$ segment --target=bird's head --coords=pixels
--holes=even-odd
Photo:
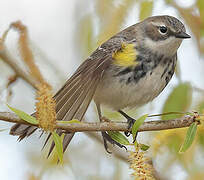
[[[146,19],[142,22],[142,26],[140,26],[142,30],[142,33],[144,33],[144,37],[143,42],[145,47],[153,51],[156,51],[161,54],[169,56],[174,55],[179,47],[183,39],[188,38],[191,36],[187,34],[184,26],[183,23],[176,18],[171,16],[156,16],[150,17]]]

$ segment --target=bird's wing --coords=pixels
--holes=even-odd
[[[101,59],[94,59],[90,58],[85,61],[78,69],[75,73],[65,84],[58,92],[54,97],[56,101],[56,108],[57,118],[58,120],[69,121],[73,119],[77,119],[77,120],[81,121],[94,95],[96,89],[105,70],[109,65],[110,61],[109,62],[110,58],[107,56],[105,56]],[[75,133],[67,133],[69,134],[65,134],[63,141],[63,150],[65,151],[74,134]],[[52,151],[54,147],[54,143],[52,143],[48,156],[49,156]],[[62,133],[59,129],[57,132],[58,132],[60,136]],[[48,139],[47,139],[45,143],[46,143]]]
[[[77,119],[81,121],[94,95],[96,89],[105,71],[111,63],[112,59],[112,54],[121,48],[121,43],[122,39],[115,39],[113,38],[108,41],[102,45],[95,51],[93,53],[89,58],[82,63],[74,74],[67,81],[63,87],[55,94],[54,98],[56,102],[56,111],[58,120],[69,121],[73,119]],[[10,133],[13,135],[19,135],[19,139],[21,140],[25,137],[31,135],[36,129],[35,127],[26,125],[22,125],[16,124],[11,129]],[[68,133],[64,135],[63,146],[64,151],[65,151],[74,134],[75,133]],[[52,143],[48,156],[49,156],[52,151],[54,147],[54,143]],[[60,136],[63,133],[59,130],[57,132]],[[49,134],[45,144],[46,144],[50,136]]]
[[[69,121],[73,119],[77,119],[77,120],[81,121],[94,95],[96,89],[104,73],[112,61],[113,53],[120,51],[123,46],[122,42],[125,42],[121,38],[119,39],[113,38],[98,48],[77,70],[65,84],[56,94],[54,98],[56,101],[56,111],[58,120]],[[64,135],[63,144],[63,150],[65,151],[74,134],[75,133],[68,133]],[[49,156],[52,151],[54,147],[54,143],[52,143],[48,155]],[[61,135],[62,133],[59,129],[57,134]],[[49,138],[49,135],[45,143],[46,144]]]

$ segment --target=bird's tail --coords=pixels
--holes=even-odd
[[[88,59],[81,65],[75,73],[56,94],[53,98],[55,99],[56,103],[56,112],[58,120],[69,121],[73,119],[77,119],[81,121],[93,97],[95,91],[102,75],[104,67],[104,61],[99,61]],[[10,134],[19,136],[19,142],[26,137],[30,136],[31,134],[37,130],[37,128],[29,125],[16,124],[10,129]],[[63,141],[63,150],[65,151],[69,143],[75,134],[73,133],[66,132]],[[49,156],[52,151],[54,147],[54,142],[52,142],[48,156]],[[63,133],[59,128],[56,132],[61,136]],[[46,145],[51,135],[51,132],[47,138],[44,146]]]
[[[33,126],[26,125],[20,124],[15,124],[10,130],[10,134],[12,135],[19,136],[18,140],[21,141],[23,139],[25,138],[23,137],[27,137],[29,136],[37,130],[37,128]]]
[[[38,128],[33,126],[20,124],[15,124],[10,130],[10,134],[12,135],[19,136],[18,139],[20,141],[24,139],[26,137],[28,137],[38,129]],[[69,134],[65,134],[63,141],[63,152],[65,151],[67,147],[74,135],[74,133],[67,133]],[[48,157],[51,153],[54,147],[54,142],[52,142],[48,155]],[[44,148],[48,141],[51,135],[52,134],[49,134],[44,144],[43,148]],[[57,132],[60,136],[62,135],[62,131],[61,133],[59,129]]]

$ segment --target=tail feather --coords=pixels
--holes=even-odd
[[[75,133],[68,133],[70,134],[65,134],[63,141],[63,152],[66,152],[64,151],[68,148],[67,147],[72,139]]]
[[[103,59],[89,59],[84,62],[73,75],[70,79],[68,79],[64,86],[58,91],[54,97],[56,104],[56,111],[58,120],[68,121],[74,119],[82,120],[85,113],[92,99],[98,84],[101,79],[103,73],[110,61],[106,61],[108,57],[107,57]],[[19,124],[15,124],[10,130],[10,134],[19,136],[20,141],[26,137],[31,135],[37,128],[32,126]],[[74,135],[74,133],[66,132],[63,141],[63,151],[65,151],[67,147]],[[49,156],[53,150],[54,146],[56,145],[52,142],[48,155]],[[47,138],[44,144],[43,149],[48,141],[51,135],[51,132]],[[64,133],[60,130],[55,131],[61,136]]]
[[[37,128],[32,126],[20,124],[16,124],[13,126],[12,127],[10,131],[11,136],[12,135],[19,136],[18,139],[18,141],[20,141],[24,139],[26,137],[28,137],[37,130]]]
[[[28,126],[29,127],[28,125],[27,125],[16,124],[13,126],[12,127],[10,130],[10,134],[13,135],[20,135],[24,133]]]

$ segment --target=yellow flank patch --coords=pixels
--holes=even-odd
[[[118,51],[114,52],[112,56],[114,60],[114,64],[121,66],[130,66],[135,65],[137,64],[136,60],[137,52],[135,48],[135,44],[131,43],[130,44],[126,43],[122,43],[121,46],[122,48]]]

